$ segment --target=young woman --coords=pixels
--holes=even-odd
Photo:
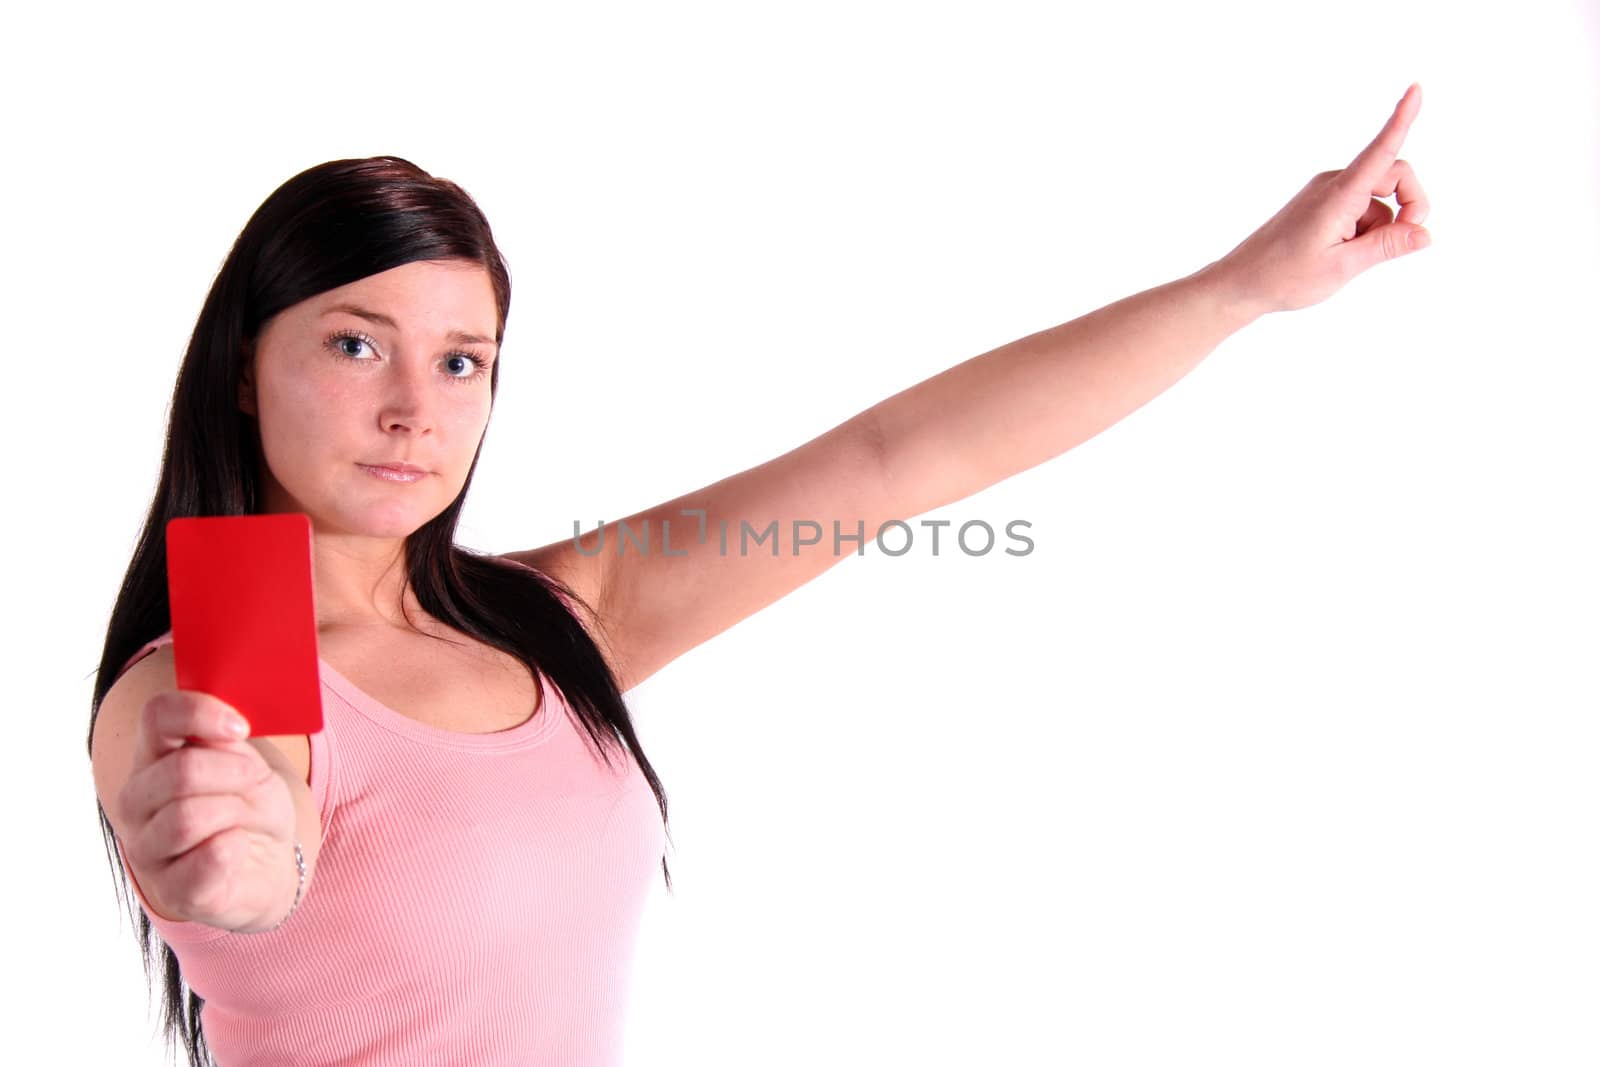
[[[1369,266],[1426,246],[1426,198],[1399,150],[1421,100],[1411,85],[1374,141],[1344,170],[1320,173],[1253,235],[1199,271],[964,362],[884,401],[772,461],[626,519],[631,529],[776,527],[777,551],[726,552],[715,537],[677,537],[671,551],[598,551],[597,534],[497,557],[457,547],[453,535],[494,402],[511,282],[486,220],[463,190],[393,156],[328,162],[289,179],[250,218],[212,285],[178,375],[159,487],[110,617],[88,735],[103,832],[119,891],[133,890],[147,968],[160,938],[168,1037],[182,1033],[191,1064],[471,1062],[477,1064],[616,1063],[634,932],[656,863],[667,879],[665,791],[639,745],[622,695],[671,661],[820,574],[843,558],[832,537],[796,539],[795,519],[837,520],[847,536],[957,501],[1091,438],[1171,386],[1230,334],[1264,314],[1317,304]],[[165,569],[164,525],[173,517],[289,512],[310,516],[325,729],[313,735],[248,737],[228,731],[234,709],[206,693],[176,690]]]

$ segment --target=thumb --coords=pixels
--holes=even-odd
[[[1431,244],[1431,234],[1421,225],[1395,222],[1372,228],[1358,238],[1345,242],[1345,246],[1356,261],[1361,271],[1377,263],[1398,258],[1425,248]]]

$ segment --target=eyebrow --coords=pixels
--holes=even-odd
[[[340,312],[352,314],[393,330],[398,331],[398,325],[392,317],[354,304],[343,303],[331,306],[323,311],[322,316]],[[452,342],[485,344],[493,346],[495,342],[489,338],[459,330],[453,330],[447,336],[447,340]]]

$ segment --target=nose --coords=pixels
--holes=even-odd
[[[380,425],[385,431],[413,433],[419,436],[431,432],[434,424],[433,404],[435,400],[426,368],[414,367],[401,357],[393,361],[386,375],[379,412]]]

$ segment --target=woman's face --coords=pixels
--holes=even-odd
[[[489,275],[478,263],[419,260],[314,296],[277,314],[259,331],[253,364],[244,371],[239,408],[256,417],[265,465],[266,511],[307,513],[318,531],[403,539],[444,510],[460,492],[487,424],[491,406],[490,369],[495,358],[496,306]],[[385,479],[367,466],[410,464],[426,472],[411,482]]]

